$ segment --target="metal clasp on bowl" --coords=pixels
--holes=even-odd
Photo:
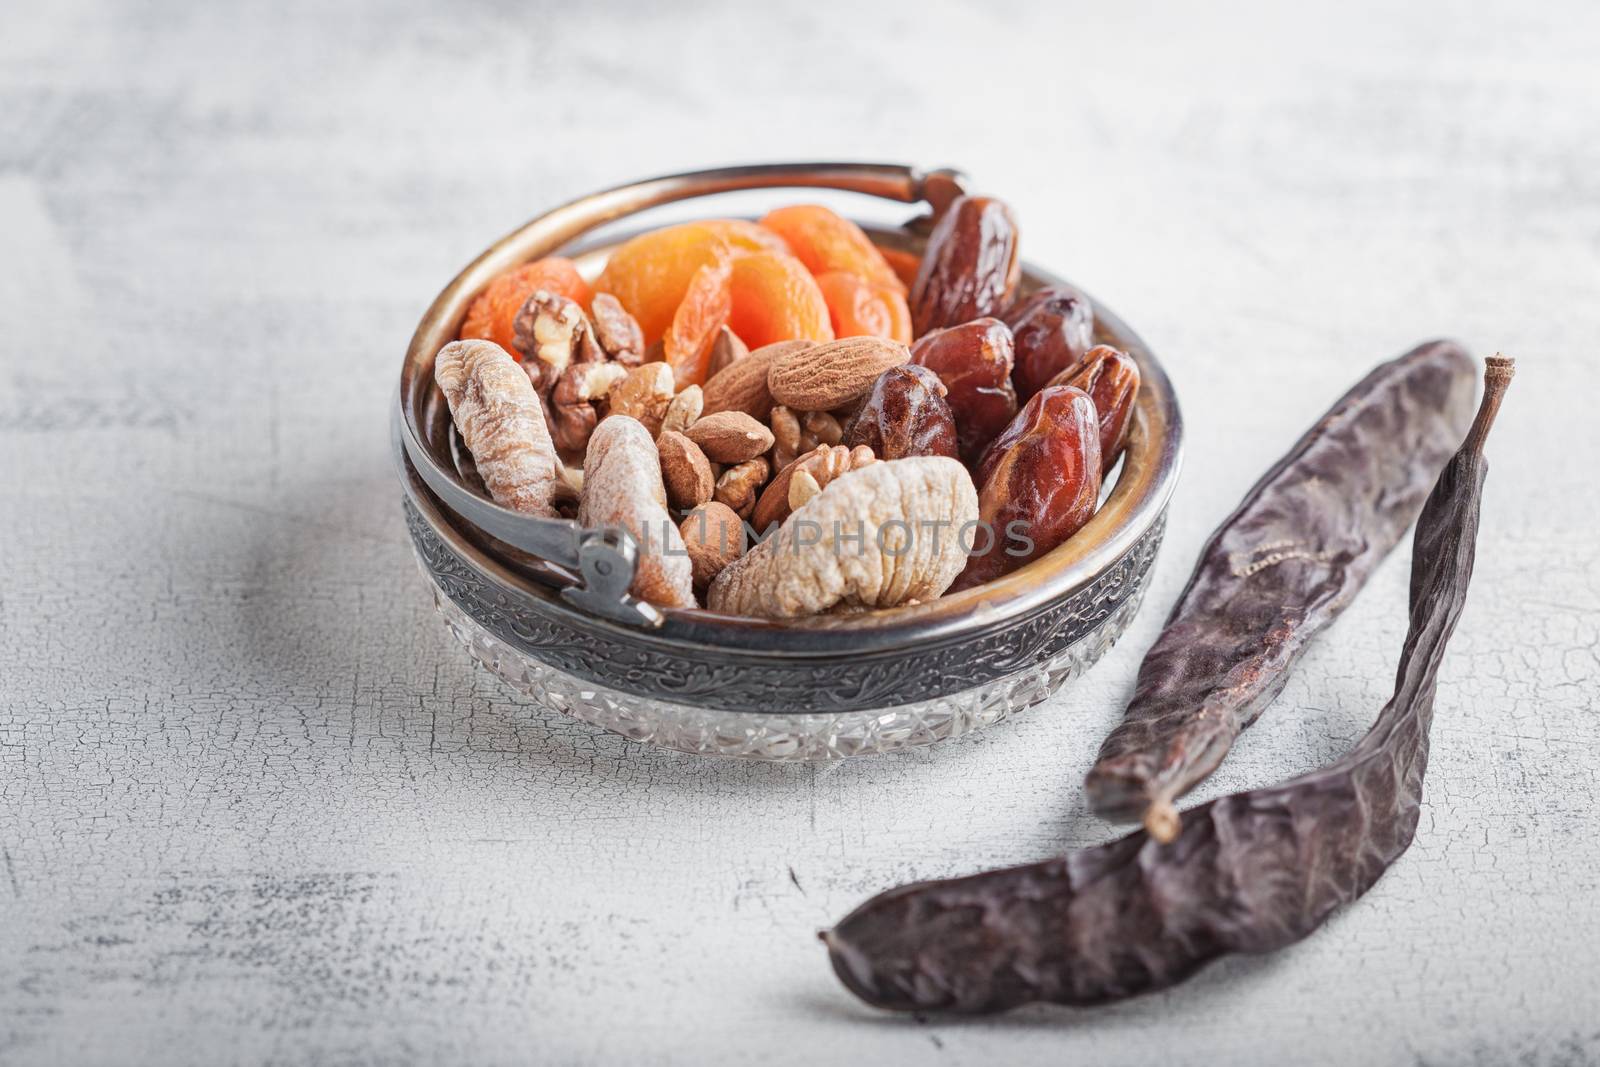
[[[495,539],[580,574],[583,584],[563,587],[560,594],[569,603],[604,618],[630,625],[654,628],[663,625],[664,617],[658,609],[628,593],[637,567],[639,552],[634,538],[622,527],[587,529],[570,520],[533,517],[504,508],[472,492],[442,471],[430,458],[400,416],[397,403],[392,428],[398,451],[402,449],[425,484],[448,508]]]

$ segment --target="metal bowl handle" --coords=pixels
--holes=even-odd
[[[430,379],[433,353],[422,350],[433,327],[441,318],[458,316],[467,284],[474,293],[488,278],[557,249],[601,225],[666,203],[735,191],[768,188],[828,188],[908,203],[927,202],[932,214],[911,224],[925,226],[967,190],[964,176],[954,169],[923,170],[905,165],[819,162],[752,165],[683,173],[612,188],[562,205],[536,218],[480,256],[433,302],[413,338],[407,365]],[[575,607],[610,620],[643,627],[659,627],[665,620],[660,610],[628,593],[637,564],[639,549],[632,535],[622,528],[587,529],[570,520],[536,518],[506,509],[469,491],[439,465],[417,435],[416,398],[403,387],[394,410],[394,447],[406,456],[425,484],[447,507],[494,538],[579,574],[582,582],[562,588],[561,596]]]
[[[907,203],[927,202],[935,216],[966,191],[966,177],[953,168],[928,170],[897,164],[815,162],[750,165],[682,173],[612,188],[569,202],[533,220],[515,236],[524,256],[527,240],[550,251],[599,226],[667,203],[737,191],[771,188],[828,188]]]

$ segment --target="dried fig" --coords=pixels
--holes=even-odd
[[[633,535],[640,551],[631,591],[639,597],[662,607],[694,607],[691,565],[677,527],[666,510],[666,495],[657,448],[649,430],[636,420],[624,415],[613,415],[603,420],[591,435],[584,463],[584,480],[578,519],[584,527],[623,526]]]
[[[447,343],[436,355],[434,378],[445,397],[455,425],[474,458],[478,472],[495,502],[513,510],[544,517],[554,517],[557,513],[552,503],[560,462],[544,418],[541,402],[525,370],[500,346],[490,341],[470,340]]]
[[[839,477],[786,519],[778,531],[721,572],[708,591],[707,604],[712,610],[741,615],[788,618],[817,614],[839,606],[881,608],[939,597],[967,561],[959,533],[978,519],[977,497],[969,474],[959,462],[948,458],[926,456],[871,464]]]

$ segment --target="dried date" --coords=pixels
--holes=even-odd
[[[1058,285],[1040,289],[1016,305],[1005,319],[1013,334],[1015,349],[1013,378],[1019,398],[1025,401],[1047,385],[1058,375],[1080,363],[1093,343],[1094,320],[1091,304],[1083,294],[1068,286]]]
[[[1017,226],[1009,208],[999,200],[983,197],[962,197],[954,201],[935,226],[928,243],[910,296],[914,333],[918,337],[931,330],[956,325],[1000,312],[1012,296],[1020,276]]]
[[[926,367],[908,364],[892,368],[880,375],[869,392],[864,404],[844,430],[842,442],[846,447],[867,446],[882,461],[921,455],[939,455],[956,458],[958,453],[956,429],[951,409],[946,400],[947,389],[936,373]]]
[[[1092,400],[1076,387],[1060,386],[1038,392],[991,446],[977,468],[981,526],[971,559],[951,589],[962,590],[991,581],[1052,550],[1080,529],[1095,514],[1101,483],[1098,421]]]
[[[1013,342],[1010,330],[1000,320],[987,317],[930,333],[918,340],[911,350],[911,363],[932,369],[946,386],[946,398],[955,420],[960,457],[970,465],[976,462],[993,439],[1011,422],[1018,412],[1018,401],[1011,378],[1013,363]]]
[[[1133,410],[1141,379],[1137,363],[1128,355],[1110,346],[1102,345],[1092,348],[1078,365],[1063,372],[1050,382],[1051,386],[1068,385],[1081,389],[1094,401],[1099,418],[1102,474],[1110,471],[1124,448],[1131,426]]]

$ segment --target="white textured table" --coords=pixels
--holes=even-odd
[[[1593,4],[1523,5],[1454,16],[1442,8],[1207,11],[924,4],[891,14],[861,3],[785,13],[736,4],[691,15],[659,6],[265,5],[255,14],[159,2],[36,6],[8,15],[0,46],[0,1063],[665,1062],[1152,1062],[1589,1063],[1600,1059],[1596,681],[1600,590],[1596,338],[1600,336],[1600,19]],[[1019,721],[940,749],[827,767],[708,762],[644,749],[520,705],[446,636],[412,565],[386,445],[386,406],[409,329],[436,289],[483,244],[541,208],[606,183],[724,161],[818,156],[956,163],[1017,205],[1028,255],[1084,282],[1146,335],[1176,378],[1190,428],[1188,462],[1149,606],[1121,646],[1082,683]],[[1079,782],[1202,538],[1274,455],[1370,364],[1440,332],[1520,356],[1520,375],[1496,435],[1476,587],[1443,674],[1426,808],[1415,845],[1369,896],[1290,952],[1218,965],[1178,990],[1098,1012],[1026,1011],[1000,1021],[923,1023],[874,1015],[836,985],[812,932],[886,885],[1038,857],[1114,833],[1084,810]],[[1202,796],[1275,780],[1334,758],[1361,733],[1387,695],[1403,629],[1404,550],[1316,649]]]

